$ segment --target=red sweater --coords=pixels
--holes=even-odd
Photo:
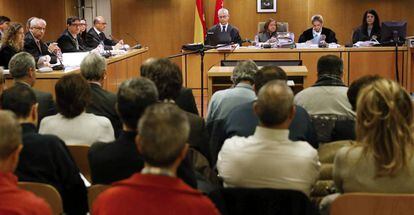
[[[182,179],[165,176],[144,174],[136,173],[129,178],[112,184],[113,187],[107,190],[98,197],[93,206],[93,215],[107,215],[112,214],[116,215],[129,214],[137,214],[156,215],[160,214],[179,215],[183,214],[192,215],[215,215],[220,214],[208,198],[204,197],[201,193],[191,188],[180,180]]]
[[[33,193],[19,189],[17,185],[17,177],[11,173],[0,173],[0,214],[5,215],[11,214],[16,215],[24,215],[28,214],[33,215],[51,215],[52,213],[50,208],[48,204],[42,199],[34,195]]]

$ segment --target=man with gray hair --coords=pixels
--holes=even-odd
[[[208,108],[207,119],[207,126],[217,120],[220,120],[226,118],[229,112],[234,108],[241,104],[254,101],[256,98],[256,96],[253,88],[255,75],[258,69],[257,65],[251,60],[243,61],[238,63],[233,72],[231,79],[233,83],[233,88],[223,90],[215,92],[211,98]]]
[[[57,61],[57,57],[56,55],[60,50],[56,43],[51,43],[47,46],[42,40],[45,34],[46,28],[46,21],[43,19],[34,17],[36,18],[31,19],[29,29],[25,36],[24,43],[24,50],[29,53],[32,54],[39,67],[46,66],[50,63],[51,64],[55,64]]]
[[[219,44],[228,44],[233,43],[237,44],[242,45],[242,40],[239,33],[239,30],[235,27],[229,24],[228,20],[229,22],[230,15],[228,10],[224,8],[221,8],[218,12],[219,24],[215,25],[208,30],[206,35],[205,44],[208,45],[215,46]]]
[[[293,101],[293,92],[287,85],[285,81],[276,80],[269,82],[262,87],[259,92],[257,101],[254,105],[254,110],[259,119],[259,124],[256,128],[255,132],[252,136],[244,137],[235,136],[226,140],[218,156],[217,168],[220,176],[224,179],[224,186],[233,187],[265,188],[298,190],[309,196],[312,187],[319,177],[319,173],[320,165],[317,152],[313,147],[306,142],[302,141],[293,141],[289,139],[289,127],[295,115],[295,107]]]
[[[298,40],[299,43],[310,42],[315,43],[319,43],[320,41],[324,41],[327,43],[337,43],[336,35],[334,31],[328,28],[324,27],[323,28],[324,21],[322,15],[317,14],[317,15],[312,16],[311,19],[312,27],[303,32],[300,36]]]
[[[86,108],[86,112],[101,116],[108,118],[111,122],[115,133],[115,138],[119,137],[119,134],[122,129],[122,124],[117,114],[115,109],[116,99],[116,95],[110,92],[103,89],[103,87],[107,74],[107,64],[104,58],[99,55],[94,53],[91,53],[82,60],[80,67],[81,75],[89,82],[91,90],[91,101]]]
[[[32,55],[26,52],[20,52],[12,57],[9,63],[9,69],[10,73],[13,78],[16,85],[21,85],[33,88],[36,98],[39,104],[38,111],[38,122],[40,123],[41,119],[47,116],[56,115],[56,109],[54,101],[52,96],[50,93],[44,92],[34,89],[33,86],[35,85],[36,77],[36,66],[35,61]]]
[[[190,126],[186,114],[175,105],[164,103],[160,103],[148,107],[138,124],[138,134],[136,138],[136,144],[145,162],[145,166],[140,173],[136,173],[125,180],[113,183],[111,188],[102,193],[96,202],[94,203],[92,213],[97,215],[102,214],[132,214],[138,211],[145,211],[148,215],[159,214],[167,214],[173,212],[175,214],[203,214],[208,215],[219,214],[214,205],[204,196],[198,191],[193,189],[176,177],[178,167],[185,157],[189,147],[186,143],[190,132]]]
[[[0,214],[22,214],[45,215],[51,215],[52,213],[48,204],[42,199],[29,192],[19,189],[17,185],[17,178],[13,173],[17,166],[19,159],[19,155],[22,149],[21,129],[19,124],[12,112],[0,110],[0,203]]]

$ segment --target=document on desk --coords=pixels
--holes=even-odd
[[[70,68],[71,67],[79,67],[82,61],[89,53],[90,52],[72,52],[70,53],[63,53],[62,56],[63,62],[62,62],[65,68],[65,72],[66,71],[66,67]]]

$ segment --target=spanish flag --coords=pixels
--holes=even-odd
[[[222,8],[224,7],[224,0],[216,0],[215,10],[214,19],[214,25],[217,25],[219,22],[218,15],[218,11]]]
[[[206,31],[206,27],[204,11],[203,6],[203,0],[196,0],[195,13],[194,33],[194,43],[204,43],[204,39]]]

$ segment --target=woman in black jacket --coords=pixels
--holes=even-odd
[[[373,39],[378,40],[379,42],[380,38],[381,29],[380,24],[380,20],[378,15],[376,11],[372,9],[368,9],[364,14],[362,21],[362,25],[360,26],[354,31],[353,36],[353,43],[355,43],[359,41],[367,41]]]

